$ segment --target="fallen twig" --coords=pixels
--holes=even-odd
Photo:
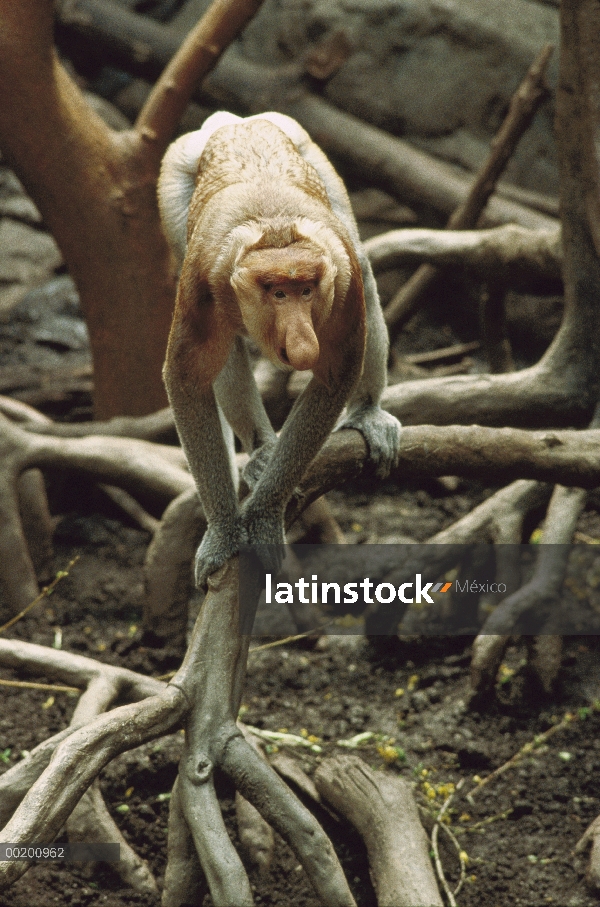
[[[488,775],[482,779],[477,777],[476,786],[468,793],[467,798],[469,801],[481,791],[485,787],[506,772],[517,765],[524,758],[546,743],[550,739],[555,735],[568,727],[578,720],[579,716],[575,713],[566,712],[561,721],[554,725],[544,732],[535,736],[533,740],[527,742],[508,760]]]
[[[20,620],[35,606],[50,595],[56,587],[60,581],[69,575],[70,571],[80,558],[80,555],[76,555],[73,559],[71,559],[64,570],[58,571],[54,579],[49,585],[45,586],[39,594],[29,605],[0,627],[0,634],[4,632]]]
[[[79,694],[81,693],[81,689],[77,687],[53,684],[38,683],[25,681],[19,681],[0,679],[0,685],[8,687],[43,690],[53,692],[62,692]]]
[[[461,858],[462,852],[457,840],[448,828],[442,824],[442,820],[448,809],[456,793],[460,790],[464,783],[464,779],[461,779],[446,799],[438,813],[434,823],[431,839],[432,848],[437,875],[448,900],[450,907],[456,907],[455,895],[459,892],[464,883],[465,875],[465,861]],[[460,879],[457,887],[453,893],[447,882],[439,854],[438,843],[438,831],[442,826],[453,842],[459,855],[460,871]]]

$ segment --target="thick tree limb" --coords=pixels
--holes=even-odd
[[[176,276],[157,212],[156,185],[160,161],[178,119],[197,82],[213,66],[220,53],[258,7],[260,0],[217,0],[186,41],[149,98],[134,129],[115,133],[95,114],[60,63],[53,47],[53,5],[45,0],[24,0],[17,8],[11,0],[0,0],[0,145],[50,227],[76,283],[89,330],[94,366],[94,398],[96,414],[102,418],[125,413],[138,414],[155,411],[167,401],[160,374],[175,294]],[[78,19],[79,6],[66,3],[66,15]]]
[[[457,475],[481,479],[500,484],[522,478],[594,488],[600,480],[600,455],[597,446],[600,435],[596,429],[577,431],[543,431],[531,432],[515,429],[492,429],[479,426],[454,426],[440,427],[422,425],[404,427],[399,464],[391,478],[404,482],[407,477]],[[312,465],[303,482],[301,501],[292,501],[288,513],[289,519],[310,499],[345,482],[358,478],[363,467],[368,467],[364,442],[359,433],[341,432],[333,435]]]
[[[506,225],[486,230],[460,230],[398,229],[373,237],[365,242],[365,249],[376,272],[413,263],[420,260],[433,265],[456,266],[467,269],[480,278],[500,279],[506,284],[522,288],[545,281],[556,286],[561,283],[562,253],[560,228],[546,231],[532,231],[516,225]]]

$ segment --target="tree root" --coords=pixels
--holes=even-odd
[[[251,864],[257,866],[261,873],[266,872],[271,864],[274,847],[274,836],[271,828],[255,807],[238,792],[236,792],[235,801],[236,815],[241,848],[247,859]]]
[[[194,555],[206,527],[206,521],[195,485],[173,500],[166,509],[147,551],[144,568],[143,622],[145,630],[162,639],[173,639],[184,638],[187,628],[189,598],[193,587],[192,565]]]
[[[18,479],[18,509],[24,535],[35,573],[42,582],[51,580],[52,575],[51,569],[54,555],[52,540],[54,529],[54,525],[49,509],[44,480],[42,472],[38,469],[28,469],[21,473]]]
[[[17,808],[2,832],[3,839],[16,843],[27,840],[52,840],[66,820],[74,839],[80,839],[107,827],[105,808],[93,785],[99,771],[116,754],[176,728],[187,714],[187,731],[178,780],[171,796],[168,862],[163,903],[172,907],[194,902],[209,887],[216,905],[253,904],[245,873],[226,836],[212,785],[212,768],[218,764],[233,779],[240,792],[262,815],[261,834],[267,834],[264,819],[286,838],[302,862],[323,903],[350,907],[354,903],[330,844],[311,814],[301,805],[250,744],[243,739],[234,722],[244,674],[248,637],[240,634],[241,620],[248,621],[252,615],[240,616],[237,610],[237,571],[231,563],[211,580],[209,594],[199,617],[192,642],[182,667],[170,685],[80,656],[27,643],[0,640],[0,663],[11,667],[39,671],[68,683],[86,686],[69,728],[44,742],[0,778],[1,823]],[[383,834],[372,845],[374,870],[382,881],[382,905],[402,903],[440,903],[437,896],[428,901],[385,900],[395,877],[389,875],[388,864],[397,873],[398,846]],[[132,855],[123,877],[140,890],[152,890],[153,883],[138,858]],[[0,863],[0,886],[10,885],[27,869],[27,863]],[[122,695],[150,698],[100,714]],[[383,793],[387,807],[396,783],[386,778]],[[407,834],[414,832],[410,811],[403,821]],[[265,838],[262,853],[266,865],[270,844]],[[376,848],[392,846],[392,857]],[[200,653],[214,653],[215,663]],[[254,848],[259,856],[255,832]]]
[[[184,697],[163,683],[127,670],[99,663],[84,657],[23,642],[0,640],[0,663],[10,667],[27,668],[86,687],[77,705],[69,728],[39,745],[28,756],[0,778],[0,822],[4,823],[14,811],[3,830],[4,840],[15,842],[54,839],[102,768],[116,755],[168,730],[181,719],[185,703]],[[123,843],[124,877],[144,891],[156,890],[151,874],[118,833],[99,795],[92,793],[88,801],[92,814],[83,805],[75,814],[73,829],[75,837],[86,834],[110,833],[110,840]],[[0,888],[10,884],[22,875],[30,864],[0,863]],[[112,703],[124,694],[143,701],[104,713]]]
[[[420,822],[410,785],[401,779],[382,772],[374,773],[358,756],[339,756],[323,762],[315,774],[315,784],[320,794],[342,815],[351,822],[364,839],[367,848],[371,873],[379,907],[432,907],[443,903],[438,891],[429,857],[429,842]]]
[[[515,544],[521,541],[520,531],[523,519],[529,511],[543,503],[550,494],[550,488],[538,482],[519,480],[493,495],[464,517],[432,537],[423,545],[408,546],[405,564],[386,575],[385,581],[397,586],[406,581],[411,581],[416,573],[423,572],[430,576],[439,576],[453,568],[464,554],[464,546],[476,542],[487,542],[492,541]],[[415,635],[422,632],[422,617],[420,612],[409,610],[401,621],[402,615],[395,603],[379,606],[375,612],[367,617],[366,632],[372,635],[388,635],[398,632],[402,635]],[[501,582],[515,582],[514,564],[504,564],[500,561]]]
[[[146,861],[137,855],[127,842],[109,813],[99,788],[97,778],[84,794],[66,822],[67,835],[70,842],[101,843],[116,843],[120,844],[119,859],[114,868],[126,886],[143,893],[158,894],[158,887]],[[93,863],[86,866],[89,872],[93,871]]]
[[[237,563],[235,559],[209,579],[209,590],[198,618],[188,653],[172,684],[184,690],[192,705],[188,715],[184,751],[181,759],[178,783],[178,801],[183,818],[193,839],[215,905],[251,905],[253,901],[246,874],[225,830],[214,790],[213,770],[218,764],[232,780],[238,790],[287,841],[295,852],[324,904],[353,906],[354,902],[330,843],[314,819],[242,736],[235,724],[245,670],[249,638],[246,634],[252,623],[254,614],[239,614]],[[171,882],[165,889],[165,902],[174,903],[171,890],[180,886],[175,870],[166,873]]]
[[[501,602],[484,624],[473,645],[473,655],[471,667],[471,682],[475,691],[481,693],[492,686],[515,624],[522,615],[534,607],[549,610],[558,600],[565,578],[569,553],[569,548],[577,520],[585,505],[587,494],[584,490],[557,486],[554,491],[547,512],[544,531],[537,555],[535,568],[531,580]],[[561,648],[556,636],[550,636],[537,639],[534,656],[529,665],[536,671],[544,689],[549,692],[559,670]]]
[[[34,566],[20,517],[16,484],[20,474],[34,467],[68,469],[125,490],[135,498],[165,505],[186,491],[191,513],[184,527],[197,537],[203,523],[194,503],[194,485],[181,450],[140,440],[105,436],[77,438],[57,438],[40,435],[0,416],[0,456],[4,465],[0,478],[0,597],[14,614],[35,598],[38,592]],[[588,488],[600,484],[599,430],[536,432],[505,429],[497,430],[476,426],[416,426],[404,428],[399,464],[391,479],[440,475],[459,475],[501,482],[524,476]],[[342,483],[358,478],[368,463],[366,444],[358,432],[346,431],[333,434],[303,480],[301,493],[293,498],[286,513],[289,526],[309,503]],[[182,529],[178,536],[169,512],[164,527],[159,528],[152,555],[158,566],[149,570],[146,609],[150,628],[157,632],[162,607],[179,614],[183,576],[187,574],[187,555],[179,557],[180,552],[195,545]],[[40,482],[33,488],[37,497],[27,505],[39,513],[38,525],[48,527],[47,506]],[[169,557],[179,544],[180,551],[162,578],[159,573],[166,563],[164,554],[158,555],[164,543]],[[48,552],[49,534],[44,535],[44,548]]]
[[[120,438],[99,438],[65,439],[46,437],[26,431],[0,415],[0,459],[2,466],[0,477],[0,601],[14,614],[38,596],[38,590],[33,559],[27,544],[25,530],[20,513],[20,500],[27,493],[27,511],[38,519],[33,551],[38,563],[43,567],[49,556],[51,526],[43,483],[38,479],[27,479],[25,485],[19,482],[20,476],[35,467],[71,469],[112,485],[116,485],[146,500],[162,501],[164,505],[183,491],[193,486],[193,481],[188,472],[183,453],[175,448]]]
[[[231,777],[239,791],[288,842],[303,864],[320,898],[327,904],[352,907],[354,901],[331,845],[315,820],[241,734],[235,723],[245,671],[249,638],[246,630],[254,615],[239,614],[237,564],[232,561],[210,580],[209,588],[184,664],[169,685],[69,654],[27,644],[0,641],[0,658],[4,664],[34,667],[69,680],[90,681],[73,718],[75,723],[87,722],[45,743],[2,777],[1,786],[10,792],[13,805],[22,791],[24,778],[42,770],[3,830],[3,838],[14,843],[35,840],[52,840],[104,765],[118,754],[173,729],[186,717],[187,728],[177,787],[171,801],[169,863],[167,870],[164,904],[181,904],[180,895],[202,890],[204,874],[215,905],[253,904],[247,877],[226,833],[214,791],[213,769],[217,764]],[[141,702],[122,706],[94,718],[124,689],[151,694]],[[26,870],[28,863],[0,863],[0,886],[11,884]],[[192,839],[203,871],[190,851]]]
[[[40,673],[70,685],[84,688],[69,728],[44,741],[27,756],[0,777],[0,825],[7,821],[34,782],[47,766],[57,746],[77,729],[93,719],[122,695],[138,700],[161,693],[165,688],[165,684],[129,670],[100,663],[90,658],[18,640],[0,639],[0,664],[6,667]]]
[[[573,853],[577,855],[583,855],[590,847],[590,854],[586,874],[586,882],[595,892],[600,891],[600,816],[598,816],[590,825],[578,842]]]

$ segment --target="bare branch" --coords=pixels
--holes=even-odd
[[[448,222],[449,229],[474,228],[495,188],[497,182],[522,136],[527,129],[540,105],[548,97],[548,88],[545,82],[546,69],[553,50],[552,45],[546,45],[532,65],[512,98],[507,115],[492,142],[488,157],[479,171],[466,199],[452,214]],[[384,312],[386,323],[396,331],[413,315],[427,290],[431,287],[438,273],[433,266],[426,264],[420,266],[389,303]]]

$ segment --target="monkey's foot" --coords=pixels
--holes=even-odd
[[[268,441],[259,448],[253,452],[243,470],[243,478],[251,491],[254,489],[270,460],[278,438],[275,436],[272,441]]]
[[[377,475],[381,478],[385,478],[398,463],[400,446],[401,424],[396,418],[384,410],[377,404],[366,403],[352,411],[339,426],[337,430],[352,428],[361,432],[368,446],[370,459],[374,463]]]
[[[206,589],[208,577],[222,567],[228,560],[239,552],[240,548],[247,541],[239,523],[234,525],[229,529],[224,531],[221,527],[209,526],[206,531],[195,556],[195,579],[197,587]]]
[[[252,498],[250,498],[246,506],[242,508],[242,523],[245,530],[246,544],[252,547],[256,552],[266,571],[274,574],[278,573],[285,556],[285,537],[283,515],[278,511],[268,514],[255,510],[252,506]]]

